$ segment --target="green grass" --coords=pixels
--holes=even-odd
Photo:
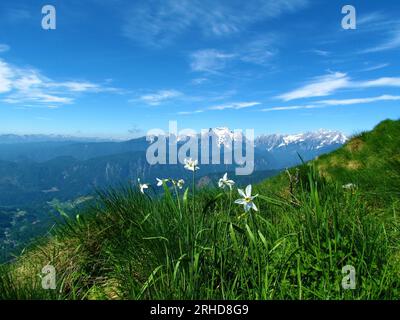
[[[371,132],[355,137],[343,148],[314,162],[290,170],[291,180],[286,173],[255,186],[253,192],[261,195],[254,200],[259,210],[244,213],[243,207],[233,203],[239,196],[236,190],[206,189],[195,190],[190,186],[184,191],[165,187],[163,198],[141,194],[134,186],[101,193],[95,206],[60,224],[49,239],[43,239],[23,254],[16,262],[2,266],[0,270],[0,298],[5,299],[254,299],[398,299],[400,295],[400,221],[398,216],[400,176],[398,152],[400,121],[386,121]],[[42,290],[39,275],[46,263],[55,266],[57,273],[57,290]],[[356,290],[342,289],[342,267],[352,264],[356,271]],[[345,189],[341,186],[347,183],[358,185],[355,189]]]

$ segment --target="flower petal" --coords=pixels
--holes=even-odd
[[[251,184],[247,186],[245,192],[246,190],[246,195],[247,197],[251,197],[252,188]]]
[[[244,198],[246,198],[246,195],[242,189],[238,189],[238,191],[239,195],[243,197]]]
[[[246,201],[243,199],[237,199],[237,201],[236,199],[234,203],[239,204],[246,204]]]

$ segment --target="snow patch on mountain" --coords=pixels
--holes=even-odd
[[[255,142],[256,146],[259,147],[266,148],[269,152],[275,149],[286,148],[290,146],[300,146],[306,149],[314,149],[318,150],[324,147],[335,145],[341,145],[345,143],[348,139],[344,134],[338,131],[330,131],[321,129],[321,130],[314,132],[308,132],[304,133],[283,135],[281,134],[263,135],[258,137]]]
[[[271,152],[275,150],[282,150],[286,148],[295,147],[304,150],[317,150],[326,147],[343,145],[349,138],[339,131],[332,131],[320,129],[319,131],[293,134],[274,134],[258,136],[255,140],[255,147]],[[230,148],[235,140],[243,139],[247,138],[239,131],[233,131],[226,127],[217,127],[213,128],[210,128],[199,133],[192,131],[181,131],[176,137],[177,142],[184,143],[191,138],[196,137],[200,139],[207,139],[207,136],[213,138],[217,142],[218,146],[223,146]],[[149,142],[153,143],[155,137],[148,137]],[[171,136],[166,136],[167,138]]]

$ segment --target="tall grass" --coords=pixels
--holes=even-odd
[[[237,195],[236,190],[204,189],[194,191],[193,187],[184,191],[164,186],[165,192],[161,198],[141,193],[130,187],[100,193],[97,205],[72,219],[65,217],[65,223],[56,228],[50,241],[29,251],[15,264],[1,267],[0,276],[0,298],[79,299],[395,299],[400,297],[399,232],[398,206],[394,200],[377,211],[359,190],[347,190],[320,177],[315,169],[304,166],[298,180],[286,196],[274,194],[261,185],[256,189],[261,195],[255,199],[259,211],[244,212],[243,207],[232,203]],[[40,269],[47,264],[55,265],[57,272],[57,291],[40,290]],[[353,265],[356,271],[356,290],[342,289],[342,268],[346,265]]]

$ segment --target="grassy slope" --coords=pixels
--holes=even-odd
[[[400,297],[400,239],[398,218],[400,185],[400,121],[384,121],[373,130],[355,137],[342,148],[311,163],[293,169],[256,186],[259,196],[256,203],[260,211],[243,214],[243,208],[232,203],[238,196],[236,191],[196,190],[195,201],[190,193],[176,195],[173,188],[163,199],[152,199],[129,189],[104,193],[97,205],[55,229],[53,236],[29,250],[13,264],[4,266],[0,272],[0,298],[87,299],[346,299],[396,299]],[[52,291],[41,289],[38,273],[45,264],[53,264],[57,271],[58,290]],[[345,290],[341,287],[342,269],[347,264],[356,268],[356,290]],[[343,189],[342,184],[354,183],[357,188]]]

